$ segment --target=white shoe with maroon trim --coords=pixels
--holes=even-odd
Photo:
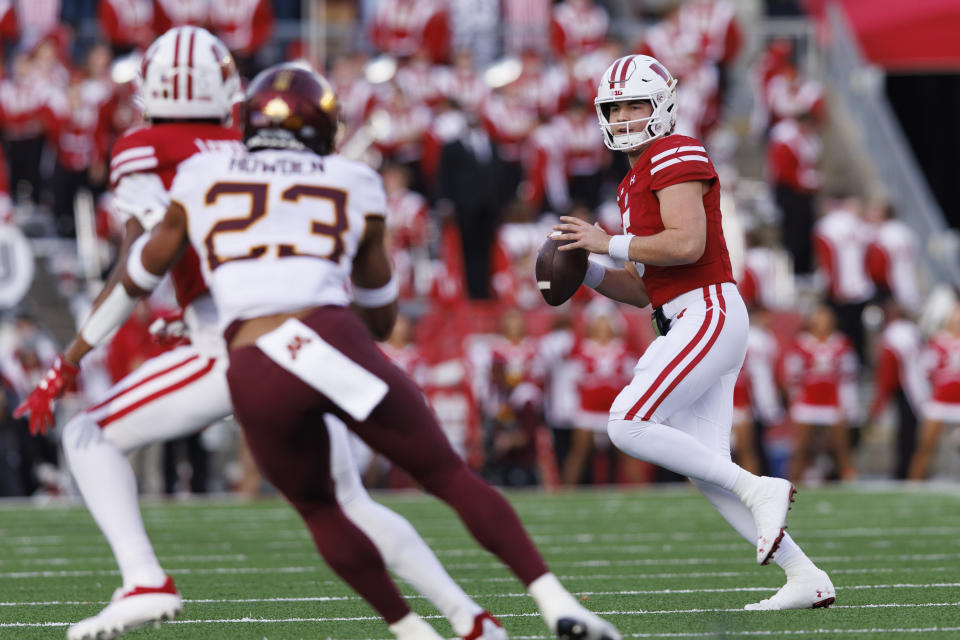
[[[110,640],[138,628],[151,624],[159,626],[162,621],[174,619],[182,610],[182,599],[172,580],[169,576],[161,587],[144,587],[138,586],[128,590],[117,589],[108,605],[98,614],[72,625],[67,632],[67,640]]]
[[[757,530],[757,562],[762,565],[768,564],[781,543],[786,527],[787,514],[793,502],[796,491],[792,484],[785,479],[763,476],[758,479],[753,490],[743,498],[744,503],[752,512]]]
[[[473,629],[467,635],[463,636],[463,640],[508,640],[508,636],[498,620],[489,611],[483,611],[475,616]]]
[[[772,596],[756,603],[748,604],[743,608],[747,610],[789,610],[819,608],[827,608],[834,604],[836,597],[836,592],[833,584],[826,572],[817,569],[788,579],[786,584]]]

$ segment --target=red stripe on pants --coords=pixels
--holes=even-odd
[[[98,410],[125,394],[155,379],[187,364],[200,357],[196,354],[187,359],[151,375],[131,386],[123,389],[119,391],[105,400],[87,409],[88,413]]]
[[[725,320],[725,302],[720,291],[720,284],[716,285],[716,292],[719,299],[720,309],[720,313],[718,317],[718,322],[713,334],[703,349],[674,380],[668,387],[664,393],[654,403],[643,419],[645,421],[650,419],[664,399],[668,396],[681,380],[704,358],[718,338],[722,330]]]
[[[158,398],[173,392],[193,382],[207,374],[213,367],[216,361],[211,359],[205,367],[192,375],[170,386],[151,394],[115,413],[109,415],[98,422],[101,429],[113,422],[125,416],[146,404]]]
[[[706,332],[712,318],[712,306],[709,299],[709,291],[708,287],[703,287],[704,302],[708,305],[704,321],[696,335],[680,352],[660,374],[639,400],[630,410],[625,417],[626,421],[634,419],[639,411],[642,407],[663,383],[672,371],[677,367],[699,342]]]

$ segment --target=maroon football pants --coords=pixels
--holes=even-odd
[[[506,498],[470,470],[452,448],[417,386],[379,351],[364,324],[346,307],[322,307],[301,320],[332,346],[389,385],[387,393],[365,421],[356,421],[342,411],[332,400],[281,367],[253,345],[232,350],[227,375],[236,417],[243,427],[249,447],[261,471],[296,508],[308,526],[322,556],[334,570],[374,607],[389,623],[398,620],[409,611],[386,572],[381,557],[367,537],[349,521],[337,505],[329,471],[329,446],[322,414],[333,413],[368,444],[410,474],[422,486],[452,507],[478,542],[504,562],[526,586],[548,569]]]

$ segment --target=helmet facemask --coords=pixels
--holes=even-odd
[[[655,58],[639,55],[630,55],[614,61],[605,73],[599,84],[595,105],[605,144],[610,149],[620,151],[633,151],[659,138],[671,134],[676,123],[677,107],[676,93],[677,81]],[[652,112],[648,117],[622,122],[612,123],[609,118],[612,104],[617,103],[623,105],[644,101],[652,106]],[[615,133],[619,128],[626,128],[624,133]]]

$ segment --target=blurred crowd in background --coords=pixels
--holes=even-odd
[[[63,239],[45,258],[62,307],[81,319],[91,301],[81,262],[86,224],[104,272],[118,248],[120,227],[107,190],[112,141],[142,118],[135,91],[139,52],[170,25],[204,25],[229,45],[246,80],[273,61],[302,59],[325,72],[337,90],[345,126],[340,152],[365,160],[381,172],[388,197],[389,246],[401,286],[401,318],[384,350],[420,384],[457,450],[490,480],[509,487],[672,481],[668,474],[617,454],[606,436],[606,411],[653,335],[649,311],[613,305],[586,288],[557,310],[542,302],[533,275],[537,250],[559,215],[576,215],[620,233],[615,190],[628,168],[625,157],[603,146],[593,103],[599,77],[614,59],[633,52],[656,56],[679,80],[678,132],[703,139],[722,179],[725,227],[742,294],[751,310],[750,350],[735,392],[734,452],[748,469],[810,482],[876,477],[923,479],[932,474],[955,474],[954,458],[937,448],[943,426],[960,422],[960,308],[950,287],[938,287],[923,267],[921,242],[881,194],[859,192],[854,185],[824,187],[822,134],[833,126],[827,90],[800,61],[804,41],[770,38],[751,47],[735,1],[725,0],[665,0],[640,14],[634,3],[611,0],[374,0],[324,3],[329,38],[321,49],[302,32],[301,3],[263,0],[87,0],[0,0],[0,37],[5,58],[0,86],[0,124],[5,162],[0,165],[0,218],[42,246],[44,240]],[[55,432],[35,438],[10,413],[49,366],[60,348],[44,321],[47,305],[33,294],[9,311],[0,331],[3,401],[0,416],[0,496],[71,491],[60,468]],[[141,488],[148,494],[262,489],[233,427],[222,423],[193,438],[153,448],[143,454]],[[164,346],[151,339],[151,322],[174,311],[172,294],[162,292],[140,307],[110,343],[85,359],[81,383],[61,409],[61,421]],[[406,480],[370,451],[360,451],[371,487],[408,487]],[[748,117],[729,113],[731,87],[740,85],[753,100]],[[795,11],[790,2],[769,2],[767,13]],[[77,210],[86,193],[92,205],[85,224]]]

